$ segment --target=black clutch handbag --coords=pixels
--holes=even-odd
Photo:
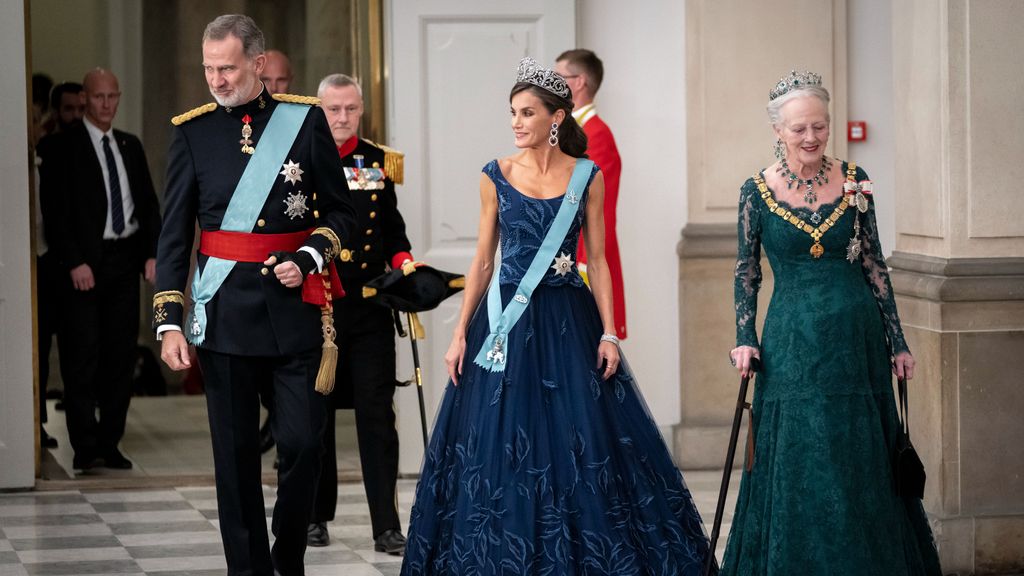
[[[926,475],[923,464],[911,442],[909,434],[907,388],[906,379],[900,378],[898,382],[900,428],[897,434],[895,450],[893,458],[893,473],[897,495],[904,498],[922,499],[926,480]]]

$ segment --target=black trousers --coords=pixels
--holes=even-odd
[[[140,243],[135,236],[117,241],[104,241],[102,258],[92,269],[96,285],[91,290],[79,291],[72,288],[68,282],[62,299],[60,325],[58,332],[61,372],[65,379],[64,401],[70,442],[77,456],[102,456],[116,449],[123,435],[131,394],[132,379],[136,360],[140,299]],[[99,406],[99,420],[95,415]]]
[[[321,352],[319,348],[294,356],[272,357],[247,357],[224,354],[198,348],[198,356],[204,378],[214,457],[219,521],[230,576],[273,576],[275,570],[283,576],[303,576],[307,528],[319,466],[323,429],[326,417],[326,399],[314,390]],[[278,416],[273,423],[280,461],[278,493],[271,526],[276,539],[271,551],[266,526],[266,515],[261,482],[261,464],[258,433],[260,412],[259,391],[263,385],[274,389],[274,408]]]
[[[396,362],[394,325],[390,309],[358,299],[358,294],[341,299],[335,314],[339,352],[338,373],[332,400],[336,403],[344,403],[343,395],[350,394],[355,413],[363,481],[369,507],[374,538],[389,529],[401,530],[396,500],[399,448],[394,403]],[[316,495],[316,505],[310,521],[323,522],[334,520],[337,501],[337,466],[335,442],[334,412],[330,410],[323,440],[324,458]]]
[[[69,278],[62,271],[52,251],[37,257],[36,262],[37,283],[36,287],[37,305],[39,384],[39,401],[40,421],[45,424],[48,420],[46,405],[46,396],[50,366],[49,360],[53,337],[57,334],[59,314],[58,308],[60,295],[67,289]]]

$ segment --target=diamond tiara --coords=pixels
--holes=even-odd
[[[822,79],[820,74],[807,71],[803,72],[791,71],[790,74],[780,79],[773,89],[770,91],[769,100],[772,101],[795,89],[810,86],[822,86]]]
[[[525,57],[520,61],[517,72],[517,83],[524,82],[529,83],[544,89],[562,98],[567,100],[571,99],[571,93],[570,89],[562,76],[552,70],[549,70],[542,67],[531,57]]]

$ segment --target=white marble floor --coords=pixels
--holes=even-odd
[[[71,453],[64,430],[63,414],[50,408],[49,430],[62,444],[47,457],[49,479],[40,481],[36,491],[0,495],[0,576],[55,575],[116,575],[204,576],[223,575],[226,568],[218,526],[215,491],[212,485],[213,466],[203,398],[199,397],[134,398],[122,451],[136,464],[132,471],[97,470],[77,477],[70,471]],[[401,558],[373,552],[368,511],[361,484],[351,411],[338,412],[338,452],[341,476],[336,520],[329,525],[331,544],[325,548],[309,548],[306,555],[307,575],[384,576],[399,574]],[[720,479],[720,472],[690,471],[683,474],[710,532]],[[403,478],[398,485],[398,502],[404,528],[412,505],[416,480]],[[272,455],[265,456],[264,495],[269,516],[275,501]],[[722,557],[738,485],[738,472],[734,477],[717,552]]]

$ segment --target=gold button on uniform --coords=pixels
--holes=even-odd
[[[375,193],[371,195],[371,200],[373,201],[377,201],[378,197],[376,193]]]
[[[259,227],[263,227],[266,225],[266,221],[265,220],[261,218],[262,219],[258,219],[257,224]]]
[[[269,274],[269,270],[267,267],[263,267],[262,269],[261,267],[260,273],[265,276]]]
[[[373,231],[372,229],[367,229],[365,234],[368,236],[372,235]]]
[[[371,219],[375,219],[376,217],[376,213],[375,211],[371,211],[369,214],[369,216]]]
[[[365,262],[361,264],[361,269],[366,269],[367,267],[367,262],[366,264]]]
[[[369,252],[371,249],[371,245],[368,245],[368,244],[364,246],[364,250],[365,252]]]
[[[347,249],[342,249],[339,254],[339,257],[342,262],[349,262],[353,260],[351,250]]]
[[[373,162],[372,167],[375,168],[379,168],[380,166],[379,162]]]

